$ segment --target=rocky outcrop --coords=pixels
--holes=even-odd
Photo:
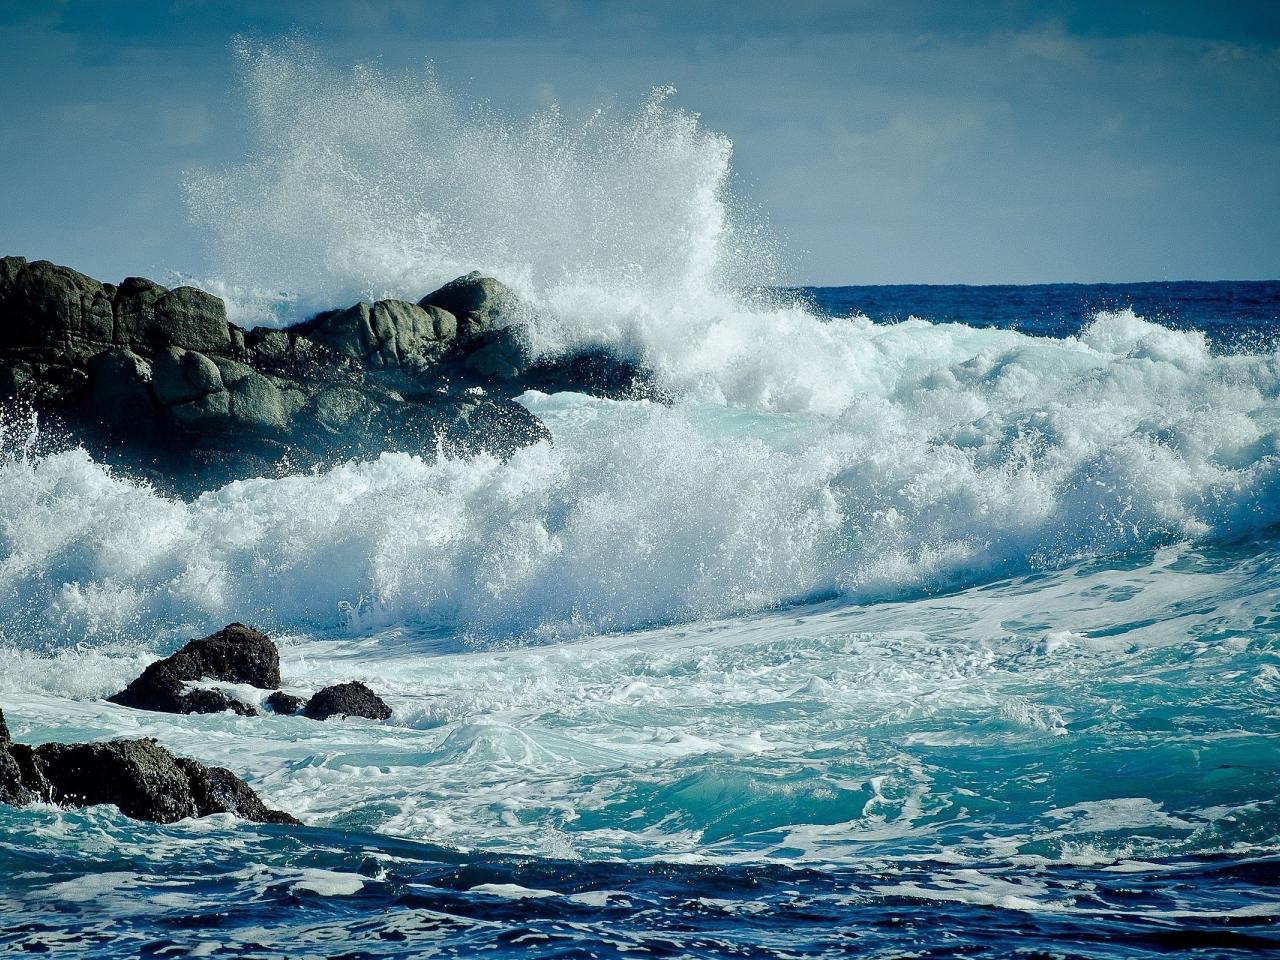
[[[229,710],[245,716],[257,716],[258,710],[217,690],[189,687],[190,682],[217,681],[246,684],[265,689],[280,685],[279,656],[274,643],[262,633],[235,622],[215,634],[191,641],[174,654],[151,664],[122,691],[108,698],[110,702],[139,709],[176,713],[215,713]]]
[[[319,691],[308,701],[303,709],[303,714],[310,719],[322,721],[334,716],[344,715],[379,720],[389,719],[392,714],[390,707],[368,687],[362,683],[355,681],[329,686]]]
[[[47,261],[0,258],[0,401],[20,400],[34,407],[102,461],[144,477],[164,490],[190,495],[237,478],[270,475],[393,450],[462,456],[485,452],[501,457],[550,436],[541,422],[513,399],[526,389],[576,389],[611,396],[645,395],[650,389],[642,370],[602,354],[551,359],[532,357],[518,323],[526,308],[500,281],[474,273],[457,279],[415,302],[385,300],[322,313],[291,328],[246,330],[228,322],[222,300],[194,287],[167,288],[143,278],[128,278],[116,287]]]
[[[49,743],[35,748],[11,742],[0,712],[0,804],[21,805],[38,801],[70,806],[113,805],[133,819],[165,823],[217,813],[231,813],[253,822],[299,824],[290,814],[268,808],[248,785],[225,768],[206,766],[188,758],[175,757],[152,739],[126,740],[84,744]]]

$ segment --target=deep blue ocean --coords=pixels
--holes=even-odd
[[[680,396],[672,407],[537,394],[525,397],[556,437],[509,462],[434,463],[397,455],[313,475],[250,481],[184,504],[110,474],[78,450],[36,455],[10,441],[0,468],[0,703],[21,742],[152,735],[175,751],[227,766],[307,827],[256,826],[220,817],[162,827],[128,821],[113,809],[0,808],[0,953],[88,957],[1198,957],[1280,955],[1280,387],[1280,282],[968,287],[843,287],[800,290],[820,318],[797,306],[749,307],[651,354]],[[146,714],[103,702],[151,658],[234,618],[266,626],[281,643],[286,688],[302,693],[338,679],[363,678],[396,710],[388,723]]]

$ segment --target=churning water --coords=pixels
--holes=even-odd
[[[156,828],[103,809],[0,808],[0,944],[100,956],[475,956],[1145,955],[1198,947],[1219,956],[1280,947],[1280,710],[1280,356],[1270,343],[1280,306],[1274,283],[1115,287],[774,289],[776,253],[754,213],[731,197],[730,146],[659,92],[638,106],[571,120],[550,112],[519,125],[451,98],[438,79],[329,72],[296,50],[246,50],[246,86],[259,140],[242,167],[193,177],[188,200],[212,247],[201,281],[224,292],[241,322],[277,323],[362,296],[416,296],[473,267],[507,280],[530,304],[524,335],[542,353],[599,345],[645,363],[677,400],[671,405],[528,393],[522,400],[555,435],[509,460],[427,461],[397,452],[317,473],[236,483],[189,502],[171,499],[7,422],[0,471],[0,699],[16,738],[29,742],[142,735],[245,776],[267,800],[307,821],[305,829],[245,825],[223,817]],[[301,693],[342,678],[368,680],[396,710],[388,724],[140,713],[101,702],[161,652],[236,619],[276,634],[287,688]]]

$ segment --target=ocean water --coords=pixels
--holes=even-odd
[[[223,292],[240,320],[272,324],[355,296],[416,295],[472,266],[509,280],[530,306],[521,327],[538,352],[599,345],[642,361],[676,399],[669,405],[530,393],[522,397],[555,437],[511,459],[432,462],[392,450],[377,460],[236,483],[191,501],[171,500],[10,417],[0,443],[0,703],[19,741],[154,736],[174,751],[231,768],[306,827],[257,826],[222,816],[161,827],[129,821],[112,809],[0,808],[0,946],[70,956],[1029,957],[1251,956],[1280,949],[1280,355],[1274,347],[1280,283],[781,288],[778,245],[733,186],[730,145],[660,91],[634,108],[513,123],[456,99],[439,79],[332,70],[288,48],[245,50],[245,88],[261,141],[240,167],[194,176],[188,198],[211,254],[191,275]],[[148,714],[103,702],[153,658],[234,619],[268,628],[280,644],[286,689],[304,693],[346,678],[368,681],[396,711],[388,723]]]

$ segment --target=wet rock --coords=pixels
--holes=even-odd
[[[0,802],[19,805],[37,800],[75,806],[111,804],[131,818],[163,823],[218,813],[232,813],[250,821],[296,824],[300,822],[288,814],[268,808],[250,787],[228,770],[173,756],[153,739],[84,744],[47,744],[34,748],[10,743],[0,745]]]
[[[329,686],[319,691],[307,702],[303,710],[305,716],[314,720],[324,720],[332,716],[343,715],[386,721],[393,713],[387,704],[363,683],[355,681]]]
[[[302,709],[304,702],[302,698],[277,690],[266,699],[266,704],[275,714],[286,715],[296,714]]]
[[[268,808],[251,788],[242,780],[224,767],[207,767],[189,758],[177,758],[177,763],[188,776],[192,798],[199,816],[206,816],[214,813],[231,812],[245,819],[257,822],[295,824],[301,823],[297,819],[286,813]]]
[[[21,768],[10,752],[12,741],[2,711],[0,711],[0,804],[21,805],[31,801],[32,796],[25,784]]]
[[[279,655],[274,643],[262,633],[237,622],[210,636],[190,641],[173,655],[151,664],[122,691],[107,699],[111,702],[139,709],[177,713],[213,713],[231,710],[246,717],[258,715],[257,709],[216,690],[187,687],[191,682],[208,680],[247,684],[268,690],[280,684]]]
[[[503,457],[550,436],[540,421],[514,400],[532,385],[618,393],[637,371],[608,370],[596,363],[582,384],[573,379],[583,365],[534,362],[517,322],[526,308],[499,280],[473,273],[450,282],[416,303],[389,299],[326,312],[286,329],[243,330],[228,322],[220,299],[191,287],[166,288],[145,278],[127,278],[117,288],[50,262],[0,258],[0,400],[18,398],[56,426],[56,435],[83,446],[99,461],[151,482],[162,492],[192,496],[234,480],[310,469],[394,450],[434,458],[441,449],[454,458],[485,453]]]
[[[87,363],[90,394],[90,408],[99,421],[106,424],[147,423],[154,417],[154,402],[151,385],[153,368],[145,359],[126,348],[116,348],[96,354]]]
[[[154,391],[158,401],[167,407],[190,402],[225,389],[219,369],[209,358],[196,351],[191,351],[178,347],[167,347],[155,354],[154,377]]]
[[[487,332],[502,329],[515,322],[520,303],[511,290],[495,278],[483,276],[476,270],[446,284],[419,300],[419,307],[438,307],[456,318],[458,339],[466,340]]]

